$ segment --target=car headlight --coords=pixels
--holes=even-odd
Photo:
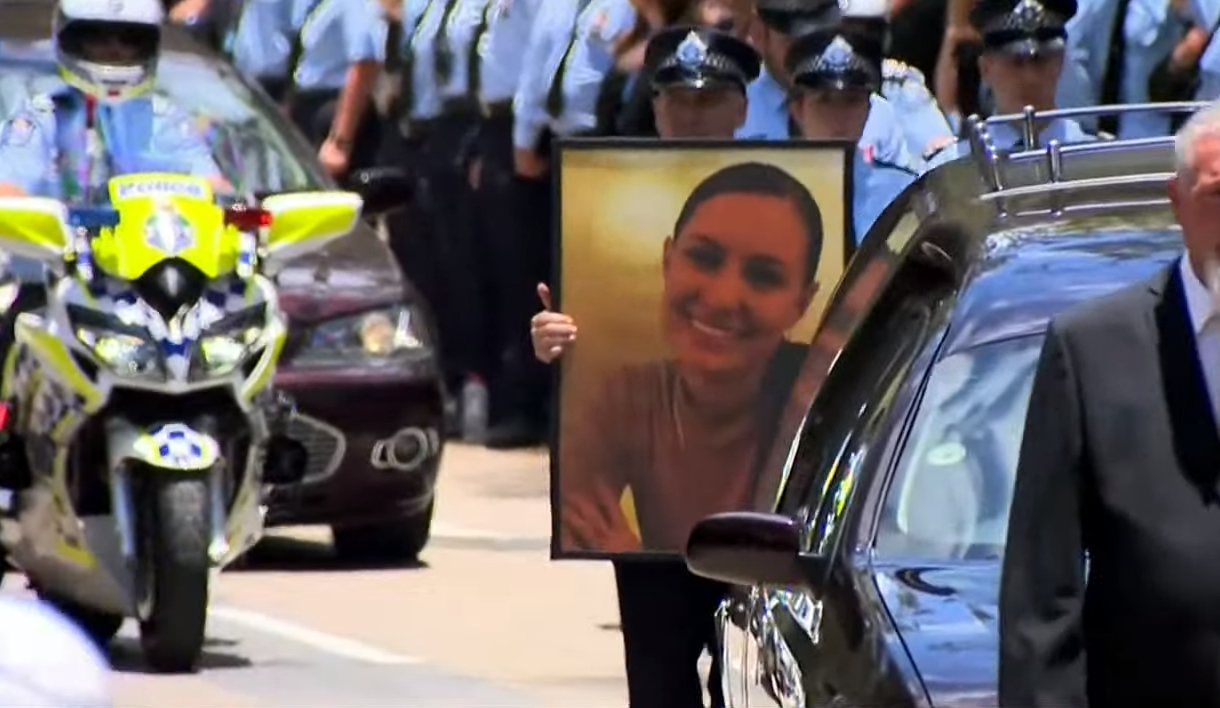
[[[149,339],[132,333],[126,333],[85,325],[76,325],[75,332],[77,339],[88,348],[99,361],[120,376],[140,377],[157,373],[160,355],[157,345]]]
[[[425,349],[428,345],[426,330],[417,312],[408,307],[397,306],[329,320],[313,327],[306,345],[293,360],[293,364],[307,366],[349,366],[355,362],[381,363],[391,361],[399,354]]]

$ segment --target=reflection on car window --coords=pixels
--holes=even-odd
[[[316,179],[291,150],[270,120],[260,113],[251,91],[235,77],[225,74],[201,59],[187,55],[166,55],[158,70],[158,93],[192,116],[198,129],[206,135],[216,161],[229,181],[241,192],[279,192],[317,188]],[[21,46],[6,46],[0,56],[0,116],[8,116],[32,95],[47,92],[63,86],[52,62],[27,56],[39,53],[34,45],[25,45],[28,52],[22,53]]]
[[[1029,336],[984,345],[952,355],[935,364],[913,426],[887,494],[876,548],[878,555],[913,556],[932,559],[976,559],[1001,557],[1005,542],[1007,523],[1027,406],[1043,337]]]

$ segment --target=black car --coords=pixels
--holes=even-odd
[[[740,586],[720,608],[726,696],[731,706],[996,707],[998,590],[1009,508],[1031,385],[1048,318],[1068,307],[1150,276],[1182,253],[1181,237],[1168,206],[1166,182],[1174,170],[1173,139],[1113,140],[1003,154],[992,149],[984,126],[976,126],[976,153],[933,170],[910,187],[879,219],[839,285],[813,347],[839,352],[808,410],[775,513],[727,513],[703,519],[690,536],[686,560],[694,572]],[[992,120],[1031,120],[1027,115]]]

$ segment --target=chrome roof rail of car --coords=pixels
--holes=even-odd
[[[1140,113],[1192,113],[1209,105],[1208,101],[1094,106],[1040,111],[1028,106],[1022,113],[999,115],[984,119],[976,115],[969,117],[967,138],[986,188],[980,199],[996,204],[1001,216],[1019,213],[1040,212],[1060,213],[1068,207],[1069,195],[1075,208],[1149,203],[1148,191],[1164,184],[1173,173],[1173,136],[1132,139],[1105,138],[1084,143],[1063,144],[1060,140],[1049,140],[1045,146],[1039,143],[1039,123],[1055,119],[1089,118]],[[1018,124],[1028,149],[1010,150],[1000,147],[993,138],[993,126]],[[1124,157],[1121,161],[1115,160],[1118,152]]]

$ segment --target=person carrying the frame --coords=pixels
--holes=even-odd
[[[816,268],[821,256],[822,230],[820,209],[803,185],[774,166],[750,163],[727,168],[708,177],[689,196],[678,217],[673,236],[665,241],[666,321],[674,359],[620,372],[621,380],[606,381],[606,390],[623,393],[603,409],[613,419],[587,427],[587,441],[613,430],[606,443],[630,454],[646,448],[661,451],[661,456],[606,469],[592,460],[611,461],[616,453],[578,447],[572,467],[581,476],[572,482],[591,505],[570,510],[567,547],[614,551],[677,550],[683,546],[691,523],[707,510],[743,506],[750,498],[748,476],[739,473],[766,444],[757,432],[775,427],[766,421],[781,414],[785,401],[768,399],[798,373],[806,348],[783,340],[783,333],[800,319],[816,291]],[[714,614],[728,590],[724,585],[692,575],[678,556],[669,560],[618,557],[614,564],[624,644],[630,708],[693,708],[704,705],[697,663],[705,648],[713,659],[708,685],[712,706],[724,706]],[[656,34],[646,48],[645,73],[651,80],[657,134],[664,139],[731,139],[746,116],[746,86],[760,74],[760,57],[747,43],[715,30],[679,26]],[[742,346],[716,363],[718,346],[705,342],[690,314],[696,306],[728,332],[736,325],[728,321],[741,307],[706,300],[715,283],[738,283],[758,308],[751,310],[750,328],[760,336],[736,339]],[[683,381],[686,375],[695,380],[749,381],[733,395],[710,394],[734,411],[736,433],[723,438],[728,450],[720,445],[722,431],[706,429]],[[548,287],[540,283],[537,291],[545,309],[530,322],[535,357],[546,363],[554,362],[575,340],[576,326],[571,317],[552,311]],[[620,504],[630,481],[611,478],[630,469],[639,474],[640,497],[662,502],[652,509],[641,509],[634,528]],[[707,463],[720,470],[728,484],[682,481],[682,471],[706,470]],[[760,203],[777,221],[773,228],[758,225]],[[691,488],[721,491],[702,500],[687,498]],[[718,228],[723,232],[718,242],[707,236]],[[759,249],[774,249],[772,256],[760,257]],[[593,493],[584,495],[581,484],[592,485]],[[655,413],[641,415],[637,403]],[[654,482],[665,489],[645,489]],[[640,445],[642,437],[657,444]]]

